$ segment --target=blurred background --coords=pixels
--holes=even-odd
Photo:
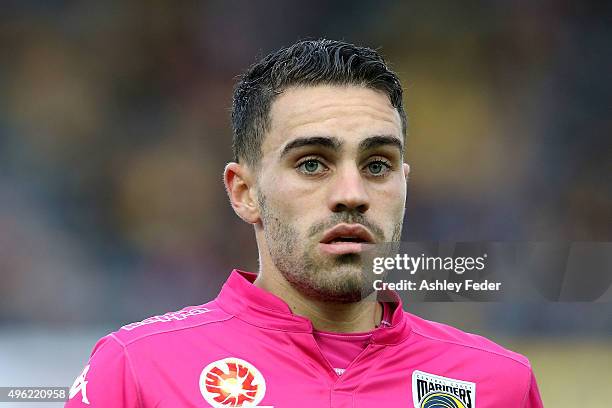
[[[611,189],[612,11],[609,3],[581,1],[333,1],[116,1],[94,2],[24,0],[1,2],[0,22],[0,386],[70,386],[83,367],[96,340],[118,326],[213,298],[233,267],[256,271],[257,255],[252,229],[234,215],[222,187],[222,169],[231,158],[229,111],[235,78],[258,57],[304,37],[342,39],[379,49],[403,80],[409,124],[406,158],[412,167],[403,240],[609,241],[612,234]],[[531,358],[547,407],[604,407],[612,377],[612,303],[487,304],[448,304],[411,305],[414,313],[486,335]]]

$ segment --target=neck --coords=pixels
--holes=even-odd
[[[320,301],[304,295],[293,287],[282,276],[278,271],[266,270],[262,267],[254,284],[280,298],[288,304],[294,314],[305,317],[310,320],[315,330],[344,333],[372,331],[379,324],[382,318],[382,307],[376,300],[376,294],[374,293],[358,302],[344,303]]]

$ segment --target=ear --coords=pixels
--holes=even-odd
[[[258,206],[256,200],[256,194],[252,184],[253,176],[249,168],[240,164],[233,162],[229,162],[224,169],[224,184],[231,204],[234,210],[239,217],[246,222],[251,224],[255,224],[260,221],[260,216]]]
[[[403,163],[403,170],[406,181],[408,181],[410,170],[410,165],[407,163]]]

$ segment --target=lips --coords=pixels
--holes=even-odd
[[[365,244],[372,244],[374,241],[372,234],[363,226],[359,224],[339,224],[326,232],[320,242],[319,246],[322,251],[329,254],[337,255],[361,252]]]
[[[320,242],[324,244],[328,244],[340,242],[372,243],[374,240],[371,233],[366,228],[359,224],[340,224],[326,232]]]

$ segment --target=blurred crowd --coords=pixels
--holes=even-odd
[[[235,79],[254,59],[302,37],[340,38],[379,49],[403,80],[409,124],[406,158],[412,167],[403,240],[609,241],[611,236],[611,101],[610,7],[602,3],[521,0],[400,2],[396,1],[232,1],[130,2],[3,1],[0,26],[0,325],[25,322],[48,325],[130,321],[212,299],[232,268],[257,269],[257,254],[252,229],[234,216],[222,187],[222,169],[231,158],[230,104]],[[553,330],[561,323],[578,333],[582,330],[612,333],[612,309],[609,305],[570,307],[552,304],[545,307],[492,306],[480,323],[500,328],[499,315],[505,314],[510,325],[525,332]]]

